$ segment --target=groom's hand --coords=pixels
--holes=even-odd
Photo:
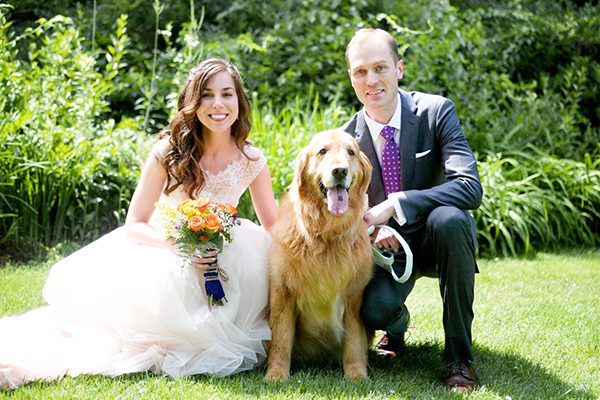
[[[381,203],[371,208],[364,213],[363,219],[369,226],[374,225],[386,224],[390,218],[394,215],[395,211],[393,200],[387,199]]]
[[[373,207],[365,212],[363,219],[369,226],[376,225],[386,224],[393,215],[394,215],[395,211],[393,200],[388,199]],[[399,249],[399,242],[393,234],[386,230],[376,229],[373,233],[371,237],[372,242],[380,249],[390,249],[396,253]]]
[[[375,245],[380,249],[392,250],[395,253],[399,251],[399,242],[397,238],[391,233],[385,229],[378,229],[376,232],[376,236],[374,242]]]

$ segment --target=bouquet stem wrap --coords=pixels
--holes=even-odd
[[[228,282],[228,275],[219,267],[217,261],[204,269],[203,275],[205,279],[205,291],[209,305],[222,305],[227,302],[222,284],[222,282]]]

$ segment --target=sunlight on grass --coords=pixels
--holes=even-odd
[[[476,283],[475,319],[473,329],[478,371],[483,385],[468,397],[475,399],[596,399],[600,397],[598,378],[600,374],[600,288],[600,250],[537,255],[534,259],[481,260]],[[411,327],[407,338],[408,352],[396,361],[379,360],[370,354],[369,380],[355,383],[344,381],[341,366],[294,365],[289,383],[265,384],[262,379],[263,371],[253,371],[226,378],[204,376],[176,379],[148,374],[137,374],[115,378],[97,377],[65,378],[57,382],[39,382],[21,388],[10,394],[0,392],[0,398],[38,399],[42,398],[121,399],[169,398],[184,399],[212,398],[221,399],[261,398],[266,399],[357,399],[361,398],[382,399],[459,398],[463,396],[450,393],[439,383],[444,371],[440,355],[443,348],[443,332],[441,320],[441,303],[436,279],[419,279],[408,303],[411,314]],[[0,315],[16,314],[42,304],[41,289],[46,278],[50,263],[20,265],[5,265],[0,268]]]

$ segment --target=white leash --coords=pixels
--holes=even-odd
[[[413,266],[413,254],[408,244],[402,236],[394,229],[386,225],[378,225],[374,226],[369,226],[367,232],[370,236],[372,234],[375,228],[382,228],[393,234],[400,243],[406,255],[406,264],[403,275],[399,278],[392,267],[394,257],[392,253],[386,251],[387,255],[382,254],[380,250],[373,243],[372,248],[375,260],[375,264],[390,272],[395,281],[400,283],[404,283],[411,277]]]

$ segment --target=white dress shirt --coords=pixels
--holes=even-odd
[[[394,139],[398,146],[400,142],[401,128],[401,105],[400,94],[398,94],[398,102],[396,110],[392,117],[387,124],[382,124],[369,117],[365,109],[363,107],[363,114],[373,141],[378,160],[381,166],[382,160],[382,150],[385,143],[385,138],[380,134],[385,125],[395,128]],[[393,200],[393,203],[395,211],[394,217],[399,224],[402,225],[406,223],[406,218],[398,200],[397,200],[399,193],[390,193],[387,198]]]

